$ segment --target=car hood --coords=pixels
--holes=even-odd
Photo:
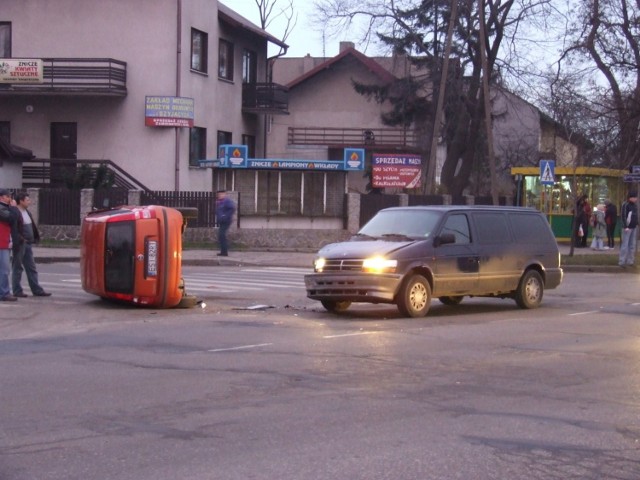
[[[383,256],[414,243],[416,241],[394,241],[392,242],[388,241],[379,240],[375,241],[356,241],[336,243],[330,244],[322,248],[318,253],[319,257],[329,258],[333,259],[338,258],[365,258],[378,255]]]

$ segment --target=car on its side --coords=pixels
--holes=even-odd
[[[546,217],[537,210],[519,207],[473,206],[416,206],[387,208],[380,211],[349,241],[330,244],[320,250],[314,262],[314,273],[305,276],[305,284],[308,298],[320,301],[329,312],[340,312],[348,308],[352,302],[394,303],[405,317],[419,317],[427,314],[433,296],[448,305],[458,305],[465,296],[512,298],[520,308],[536,308],[541,304],[544,290],[559,287],[563,277],[558,246]]]

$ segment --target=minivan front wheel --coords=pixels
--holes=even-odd
[[[405,279],[398,294],[396,302],[399,310],[401,314],[407,317],[418,317],[425,316],[429,310],[431,299],[431,288],[427,280],[421,275],[415,274]]]
[[[531,309],[539,307],[542,301],[544,288],[544,284],[541,276],[536,270],[527,270],[521,278],[517,289],[515,293],[515,301],[520,308],[527,309]]]

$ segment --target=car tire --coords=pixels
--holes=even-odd
[[[523,275],[520,280],[519,284],[515,293],[515,301],[520,308],[527,309],[531,309],[539,307],[542,301],[544,289],[544,283],[540,274],[540,273],[534,270],[528,270]]]
[[[321,305],[328,311],[334,313],[340,313],[346,311],[350,306],[352,302],[348,301],[321,300]]]
[[[438,298],[440,302],[446,305],[450,306],[454,306],[458,305],[462,302],[463,298],[463,296],[443,296]]]
[[[426,278],[419,274],[415,274],[406,278],[402,285],[398,294],[396,302],[398,309],[403,316],[408,317],[421,317],[426,315],[430,307],[431,299],[431,288]]]

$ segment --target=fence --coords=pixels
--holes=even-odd
[[[39,202],[38,206],[39,214],[39,223],[42,225],[80,225],[80,190],[70,190],[66,188],[60,188],[58,189],[41,189],[39,195]]]
[[[141,197],[141,205],[161,205],[174,208],[181,207],[185,207],[196,208],[198,212],[198,218],[189,220],[189,227],[214,227],[216,223],[215,220],[215,212],[216,194],[212,192],[174,191],[153,191],[149,192],[142,192]]]

